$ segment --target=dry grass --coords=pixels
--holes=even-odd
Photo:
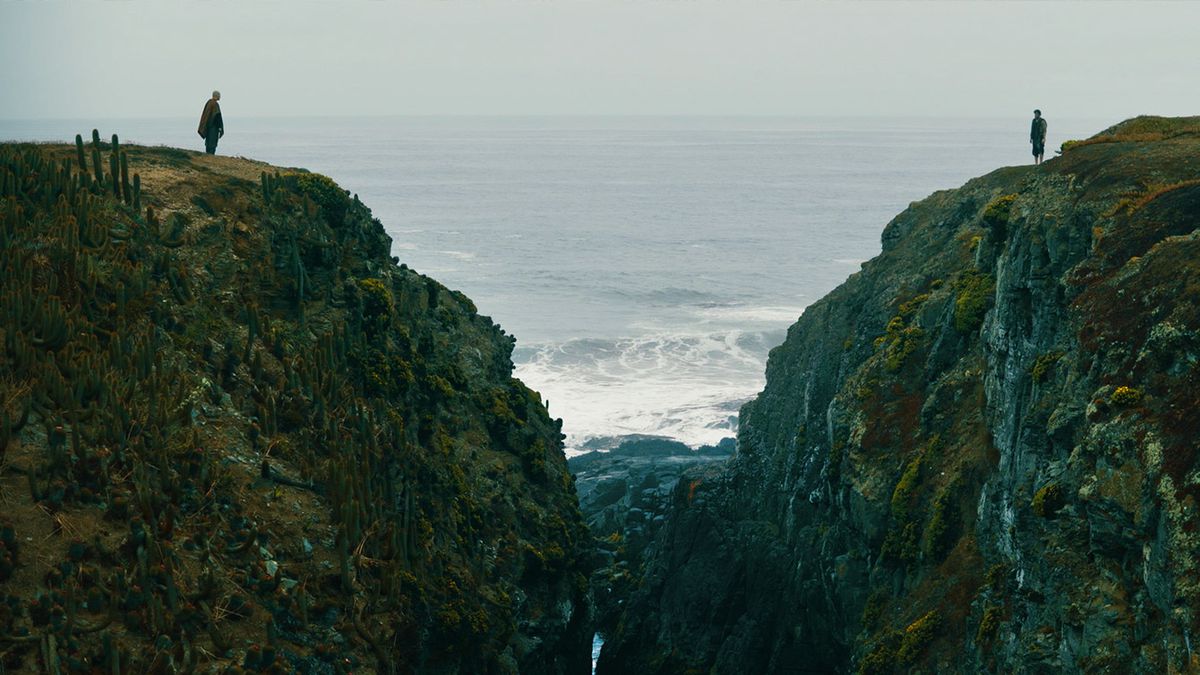
[[[1104,217],[1112,217],[1120,214],[1131,215],[1160,197],[1176,190],[1200,185],[1200,179],[1193,179],[1162,185],[1149,185],[1144,192],[1123,198],[1114,204],[1109,210],[1104,213]]]
[[[1061,153],[1087,145],[1123,142],[1156,142],[1180,136],[1200,134],[1200,117],[1173,118],[1153,116],[1140,116],[1113,126],[1092,137],[1081,140],[1068,140],[1061,145]]]

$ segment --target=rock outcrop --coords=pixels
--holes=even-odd
[[[626,600],[641,583],[644,550],[657,536],[664,523],[674,488],[685,471],[702,466],[725,462],[731,455],[735,446],[732,437],[714,446],[703,446],[694,450],[680,442],[660,437],[643,437],[625,441],[610,451],[585,453],[568,459],[568,468],[575,477],[581,510],[597,545],[597,564],[591,581],[595,629],[602,634],[614,631]]]
[[[590,545],[562,450],[561,421],[551,421],[539,396],[512,377],[512,339],[477,311],[469,299],[389,258],[390,240],[365,206],[322,175],[166,148],[120,147],[95,137],[74,147],[0,144],[0,672],[587,673],[592,634],[587,604]]]
[[[1200,467],[1200,119],[1136,118],[1082,142],[1065,144],[1063,156],[1039,166],[1005,168],[913,204],[886,226],[882,253],[805,313],[770,356],[765,390],[741,410],[738,453],[726,467],[687,475],[675,490],[671,515],[648,553],[646,576],[602,650],[599,673],[991,672],[1184,672],[1200,667],[1196,644],[1200,622]]]

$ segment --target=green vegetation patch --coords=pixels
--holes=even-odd
[[[1143,397],[1142,392],[1138,389],[1123,385],[1116,388],[1110,396],[1110,401],[1113,405],[1120,406],[1131,406],[1135,405],[1141,401]]]
[[[1009,194],[997,197],[989,202],[984,209],[982,216],[982,222],[984,226],[991,228],[1002,227],[1008,223],[1010,219],[1013,205],[1019,195],[1016,194]]]
[[[890,502],[892,516],[898,521],[906,520],[908,515],[909,503],[919,481],[921,472],[922,456],[917,456],[908,463],[894,489]]]
[[[985,575],[985,583],[988,588],[997,593],[1002,592],[1006,588],[1011,571],[1008,565],[1004,563],[996,563],[989,568]]]
[[[959,277],[955,284],[957,292],[955,303],[954,321],[956,329],[964,333],[976,332],[982,324],[987,311],[990,307],[994,290],[994,280],[990,275],[976,272],[969,272]]]
[[[1029,371],[1032,378],[1035,383],[1043,383],[1049,376],[1057,362],[1064,356],[1065,352],[1058,350],[1038,356],[1030,367]]]
[[[1057,483],[1052,482],[1045,485],[1036,492],[1031,502],[1031,508],[1036,515],[1043,518],[1052,518],[1063,506],[1065,501],[1063,488]]]
[[[925,331],[918,326],[910,325],[909,320],[930,297],[927,292],[915,296],[899,305],[897,315],[893,316],[885,328],[885,334],[875,339],[874,346],[884,348],[884,367],[889,372],[896,372],[902,368],[910,355],[920,347]]]
[[[976,635],[976,643],[980,645],[985,645],[990,643],[998,631],[999,626],[1002,621],[1003,607],[998,605],[989,605],[984,611]]]
[[[934,610],[927,613],[906,627],[901,639],[901,643],[896,655],[897,666],[905,667],[911,667],[924,652],[935,637],[940,620],[938,612]]]
[[[930,520],[925,530],[924,551],[926,558],[932,560],[938,560],[944,555],[952,541],[954,532],[951,505],[952,489],[948,487],[940,492],[933,502]]]
[[[321,208],[328,223],[333,227],[337,227],[343,224],[346,212],[350,205],[348,193],[339,186],[331,179],[321,174],[309,173],[290,174],[299,192],[310,199]]]

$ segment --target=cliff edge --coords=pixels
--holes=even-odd
[[[1064,154],[1042,165],[1005,168],[913,204],[885,227],[882,253],[805,313],[769,358],[766,389],[742,409],[737,456],[723,467],[706,469],[680,481],[667,522],[649,551],[644,578],[600,656],[599,673],[1000,672],[1182,672],[1200,667],[1195,645],[1200,625],[1200,469],[1200,156],[1200,119],[1142,118],[1131,119],[1085,141],[1064,144]]]
[[[166,148],[124,147],[94,136],[75,146],[0,144],[0,672],[32,672],[585,673],[590,671],[586,557],[590,543],[562,452],[561,421],[551,421],[539,396],[512,377],[512,340],[464,297],[390,259],[390,240],[365,206],[322,175]]]

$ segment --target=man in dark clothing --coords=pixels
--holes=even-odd
[[[1031,127],[1030,140],[1032,147],[1032,152],[1035,159],[1035,165],[1041,163],[1043,159],[1047,129],[1047,123],[1045,119],[1041,117],[1041,111],[1035,109]]]
[[[211,98],[207,101],[203,110],[198,129],[199,135],[205,139],[206,152],[214,155],[218,143],[218,139],[223,136],[224,130],[222,117],[219,104],[220,92],[214,90]]]

